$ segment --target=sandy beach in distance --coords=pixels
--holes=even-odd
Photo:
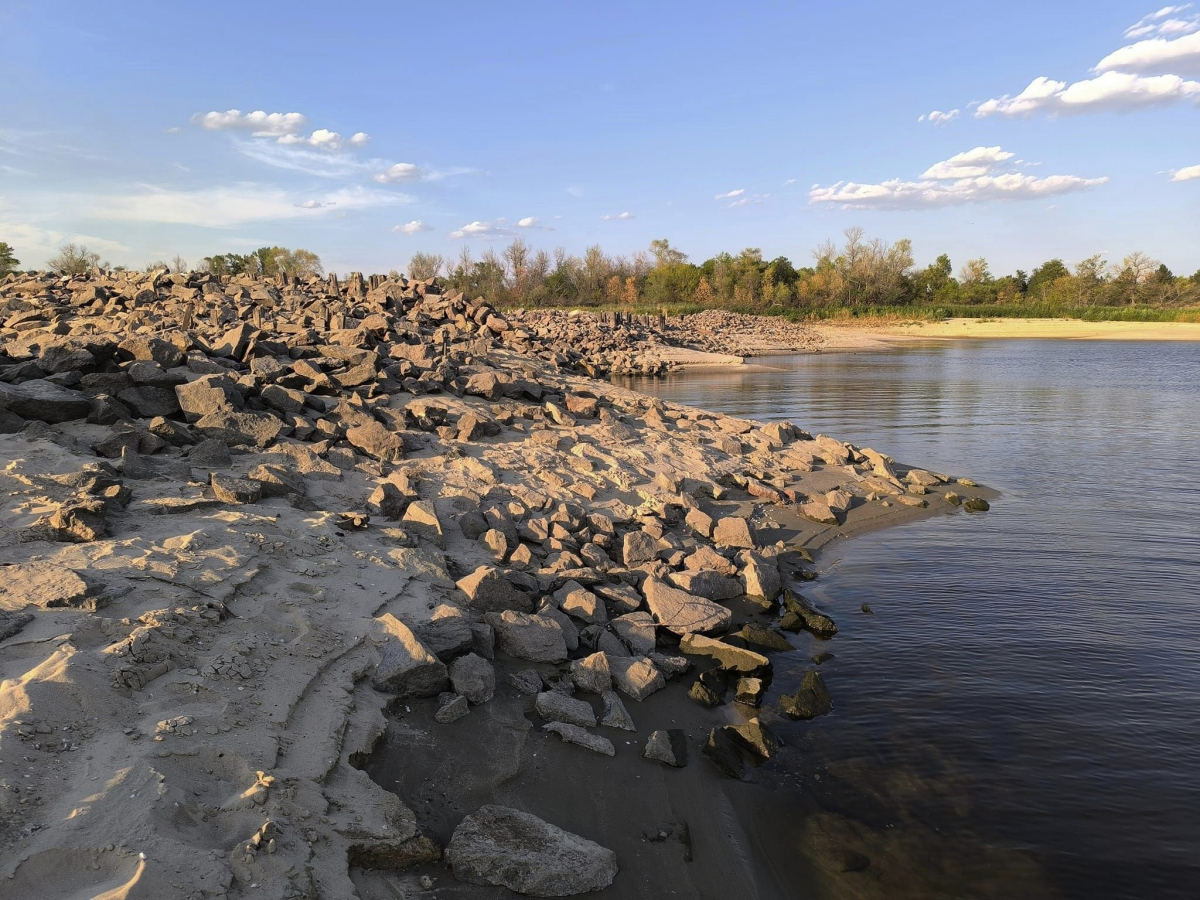
[[[1200,323],[1166,322],[1091,322],[1074,319],[1030,319],[1014,318],[992,319],[953,318],[938,322],[920,322],[867,325],[863,327],[837,325],[821,327],[825,342],[822,349],[877,349],[896,342],[913,340],[1018,338],[1033,339],[1176,341],[1200,341]]]

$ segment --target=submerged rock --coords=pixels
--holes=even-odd
[[[814,671],[809,671],[805,675],[797,691],[790,695],[785,695],[780,698],[780,710],[791,719],[810,719],[829,713],[832,708],[831,696],[820,675]]]
[[[464,819],[455,830],[444,854],[458,881],[483,885],[499,885],[521,894],[540,897],[568,896],[602,889],[611,884],[618,870],[615,853],[587,839],[565,831],[528,813],[501,806],[484,806]]]

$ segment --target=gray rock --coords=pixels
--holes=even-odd
[[[598,652],[582,659],[573,660],[571,664],[571,672],[574,683],[581,690],[599,694],[603,694],[611,689],[611,678],[608,660],[603,652]]]
[[[623,541],[623,560],[625,565],[631,568],[656,558],[660,547],[660,541],[644,531],[635,531],[625,534]]]
[[[434,608],[429,620],[414,625],[413,630],[424,645],[441,660],[448,661],[472,650],[474,638],[471,623],[460,609],[449,604],[443,603]]]
[[[468,603],[472,608],[485,612],[498,612],[508,610],[529,613],[533,608],[533,600],[528,594],[513,585],[497,567],[484,565],[479,567],[472,573],[457,581],[457,587],[466,595]]]
[[[463,696],[472,703],[481,704],[491,700],[494,694],[496,681],[493,666],[488,661],[472,652],[455,660],[449,666],[449,675],[454,691]]]
[[[590,704],[585,701],[576,699],[556,690],[539,693],[535,701],[535,709],[544,720],[555,722],[563,722],[583,727],[595,727],[596,717]]]
[[[636,655],[647,655],[655,649],[656,643],[656,627],[652,616],[648,613],[639,611],[620,616],[611,620],[611,627]]]
[[[35,379],[16,385],[0,383],[0,408],[27,419],[49,423],[60,423],[87,417],[92,406],[87,397],[77,392],[65,389],[50,381],[42,379]]]
[[[767,558],[750,550],[744,550],[738,556],[743,564],[742,579],[745,595],[754,598],[759,598],[765,601],[773,601],[781,592],[782,584],[777,561],[773,558]]]
[[[406,697],[433,697],[446,690],[449,685],[448,673],[445,665],[425,647],[406,625],[390,613],[386,613],[376,620],[381,633],[379,644],[380,658],[373,676],[373,683],[376,689]]]
[[[779,701],[781,711],[791,719],[810,719],[829,713],[832,708],[832,701],[828,690],[818,672],[810,670],[805,675],[796,693],[782,696]]]
[[[610,657],[608,661],[613,683],[617,689],[639,702],[667,685],[663,676],[646,657]]]
[[[510,656],[535,662],[557,663],[567,660],[567,648],[561,626],[550,617],[506,610],[498,613],[493,612],[486,615],[486,620],[495,630],[497,642],[501,650]]]
[[[604,706],[604,710],[600,720],[600,725],[635,732],[637,728],[618,694],[610,690],[602,693],[602,699]]]
[[[469,714],[469,706],[467,698],[453,693],[444,693],[439,696],[439,706],[434,715],[435,721],[442,724],[447,724],[462,718]]]
[[[714,528],[712,537],[715,543],[722,546],[753,549],[756,545],[756,536],[753,528],[748,519],[744,517],[725,517],[718,520]]]
[[[615,756],[615,749],[611,741],[599,735],[592,734],[582,727],[562,722],[550,722],[542,726],[544,731],[558,734],[565,743],[571,743],[610,757]]]
[[[687,760],[687,745],[685,732],[679,729],[656,730],[649,736],[642,754],[644,758],[662,762],[673,767],[685,767]]]
[[[508,681],[516,688],[519,693],[527,695],[534,695],[540,693],[543,686],[541,677],[536,670],[526,669],[508,675]]]
[[[193,446],[188,455],[187,460],[190,465],[200,468],[224,468],[232,465],[232,459],[228,447],[224,441],[212,437],[201,441]]]
[[[613,852],[593,842],[558,828],[528,813],[500,806],[485,806],[465,818],[455,830],[444,854],[458,881],[483,885],[500,885],[518,893],[541,897],[566,896],[603,889],[611,884],[618,870],[616,856]]]

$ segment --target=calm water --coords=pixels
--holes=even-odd
[[[920,345],[889,352],[763,358],[782,371],[759,374],[691,374],[636,386],[671,400],[763,420],[784,419],[891,453],[898,460],[971,477],[1003,492],[989,514],[944,517],[839,543],[818,561],[824,576],[805,592],[836,617],[842,632],[824,647],[837,655],[821,668],[836,702],[833,715],[792,728],[787,737],[804,761],[804,795],[839,815],[820,825],[818,840],[858,842],[885,873],[890,859],[931,871],[929,891],[955,896],[1200,897],[1200,345],[1118,342],[991,341]],[[869,601],[875,616],[858,612]]]

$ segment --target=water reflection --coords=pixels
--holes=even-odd
[[[798,770],[805,825],[800,840],[827,876],[822,893],[831,896],[939,896],[1192,897],[1200,895],[1200,521],[1195,511],[1200,494],[1200,346],[1107,342],[999,341],[923,345],[892,352],[768,358],[780,371],[759,374],[703,373],[632,385],[668,399],[759,419],[782,419],[884,450],[899,459],[978,479],[1005,492],[988,516],[942,519],[860,538],[831,549],[824,576],[808,593],[838,620],[841,632],[830,645],[837,657],[821,667],[836,701],[833,716],[788,727],[788,764]],[[802,672],[809,647],[791,663]],[[876,616],[857,612],[868,601]]]

